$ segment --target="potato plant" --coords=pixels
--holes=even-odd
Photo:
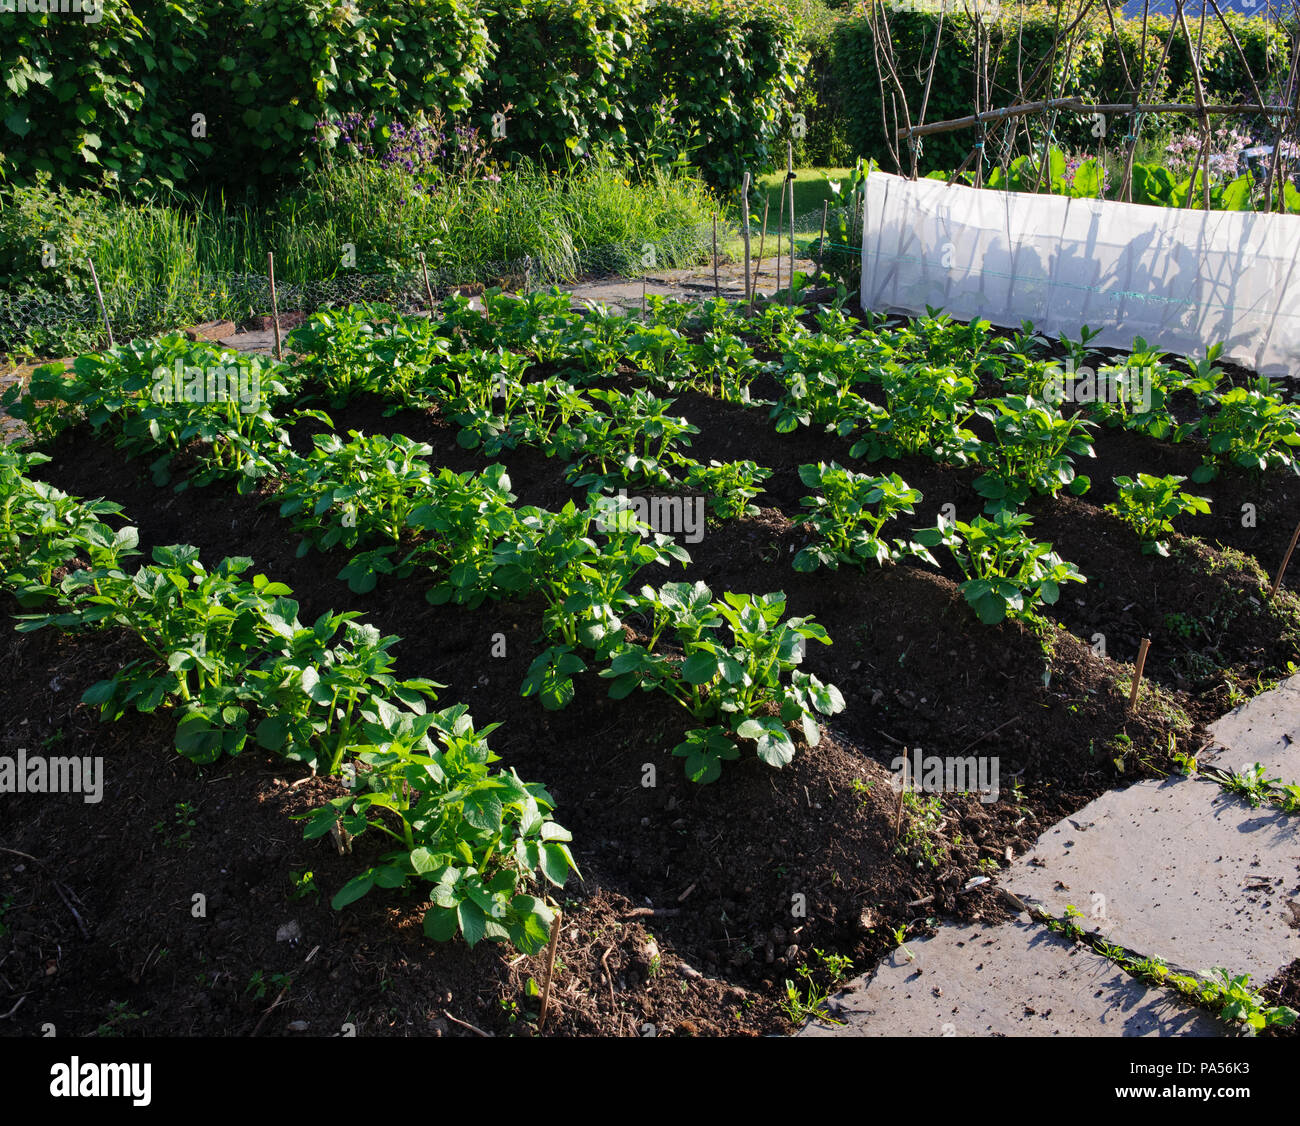
[[[1003,509],[994,512],[992,520],[978,516],[970,523],[940,521],[936,527],[918,530],[915,538],[926,547],[946,546],[967,579],[957,588],[984,624],[997,624],[1006,619],[1035,619],[1039,606],[1056,604],[1062,583],[1087,581],[1074,564],[1062,560],[1047,544],[1034,542],[1024,530],[1031,525],[1030,517]]]
[[[1053,405],[1023,395],[983,401],[976,412],[993,426],[994,440],[981,446],[981,461],[987,471],[973,483],[976,491],[986,498],[985,512],[992,513],[1022,505],[1031,493],[1055,496],[1064,486],[1077,496],[1090,487],[1089,477],[1077,475],[1072,461],[1075,456],[1096,457],[1088,430],[1096,425],[1079,416],[1066,417]]]
[[[1139,472],[1137,479],[1121,476],[1113,478],[1118,491],[1117,501],[1106,506],[1106,510],[1119,517],[1137,532],[1142,542],[1142,553],[1168,557],[1168,544],[1161,538],[1172,534],[1174,518],[1187,513],[1209,514],[1210,504],[1206,498],[1191,495],[1179,487],[1187,478],[1175,475],[1159,477]]]
[[[807,746],[816,746],[821,738],[816,715],[833,716],[845,707],[840,690],[799,669],[806,639],[831,644],[825,630],[810,618],[784,618],[785,594],[754,595],[726,593],[716,602],[705,584],[670,583],[658,589],[646,587],[626,601],[628,611],[641,614],[652,622],[648,644],[623,642],[609,651],[609,664],[599,675],[611,680],[610,696],[620,700],[635,691],[662,691],[682,705],[703,728],[691,732],[673,754],[685,758],[688,776],[695,782],[713,782],[720,774],[721,762],[738,756],[732,752],[736,740],[752,743],[760,760],[776,768],[789,764],[796,751],[786,725],[797,724]],[[669,635],[674,643],[670,653],[658,645]]]
[[[1268,379],[1262,378],[1250,387],[1237,387],[1217,396],[1217,412],[1202,417],[1200,430],[1208,445],[1208,453],[1203,463],[1192,472],[1192,480],[1199,484],[1215,479],[1226,465],[1261,473],[1276,468],[1288,468],[1300,474],[1300,463],[1292,453],[1300,443],[1300,408],[1283,402],[1273,391]]]
[[[897,473],[884,477],[872,477],[845,469],[835,462],[800,466],[799,475],[804,484],[819,491],[802,499],[815,535],[814,541],[796,553],[793,566],[796,571],[807,572],[823,567],[836,571],[842,563],[862,569],[868,560],[882,566],[910,555],[935,563],[929,551],[918,543],[897,538],[890,543],[881,534],[885,525],[899,516],[914,514],[914,505],[922,499],[920,492],[909,487]]]
[[[507,941],[524,953],[536,954],[546,946],[555,914],[542,897],[530,893],[534,884],[562,887],[576,866],[568,846],[572,836],[552,819],[553,801],[543,786],[522,782],[514,770],[491,769],[500,758],[489,750],[486,738],[497,724],[477,731],[463,704],[435,713],[395,712],[362,725],[366,742],[354,747],[357,766],[353,791],[297,818],[305,821],[305,838],[322,838],[338,824],[354,838],[372,830],[391,838],[397,846],[348,881],[331,900],[337,910],[360,899],[376,887],[394,889],[420,882],[430,889],[422,926],[428,938],[445,942],[460,934],[471,948],[481,941]]]

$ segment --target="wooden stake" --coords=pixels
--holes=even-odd
[[[1276,574],[1269,592],[1269,598],[1274,597],[1280,585],[1284,573],[1300,538],[1300,524],[1298,524],[1279,568]]]
[[[1151,643],[1149,639],[1142,637],[1137,659],[1128,708],[1130,712],[1135,709],[1147,654]]]
[[[717,239],[717,224],[718,218],[716,210],[712,219],[712,239],[713,261],[713,269],[715,284],[715,298],[720,297],[719,267],[718,262]]]
[[[426,259],[422,250],[419,254],[419,259],[422,269],[424,283],[431,318],[434,310],[434,301],[427,266]]]
[[[903,771],[897,806],[894,839],[894,843],[898,841],[901,830],[901,823],[903,812],[904,795],[907,789],[908,777],[908,763],[907,758],[908,748],[904,747],[903,758]]]
[[[750,221],[748,197],[750,182],[750,174],[747,170],[743,176],[741,192],[742,226],[744,245],[744,294],[746,302],[752,304],[750,277],[751,256],[750,251]]]
[[[766,230],[768,220],[770,197],[764,199],[764,208],[758,255],[751,292],[749,314],[753,315],[755,301],[757,294],[757,286],[761,272],[761,264],[763,259]]]
[[[561,912],[557,911],[553,921],[549,947],[546,972],[544,982],[538,1026],[539,1033],[544,1030],[548,1013],[553,973],[562,922]]]
[[[643,275],[642,282],[641,309],[641,319],[644,323],[646,316],[646,281]]]
[[[114,345],[114,339],[95,266],[92,258],[87,258],[97,300],[108,338],[108,345],[111,349]]]
[[[283,357],[280,338],[280,327],[278,315],[278,306],[274,270],[273,252],[268,252],[268,267],[272,308],[273,328],[275,340],[275,352],[277,361],[282,361]]]

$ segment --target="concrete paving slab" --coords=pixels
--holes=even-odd
[[[233,333],[218,340],[221,345],[245,353],[261,353],[273,355],[275,350],[275,331],[270,329],[264,330],[256,329],[239,333]],[[287,335],[286,331],[281,329],[281,345]]]
[[[1300,673],[1284,681],[1274,689],[1260,695],[1216,721],[1208,730],[1216,745],[1200,755],[1201,760],[1224,769],[1239,770],[1258,761],[1266,768],[1268,778],[1279,778],[1288,785],[1300,782]]]
[[[1088,948],[1068,942],[1022,915],[1015,921],[997,926],[968,924],[942,927],[933,937],[904,944],[913,957],[911,961],[899,949],[874,972],[831,1000],[830,1015],[845,1022],[841,1027],[814,1020],[797,1034],[803,1036],[1200,1036],[1223,1036],[1226,1029],[1205,1013],[1190,1007],[1170,992],[1148,988]]]
[[[1185,778],[1160,782],[1144,782],[1103,796],[1045,832],[1031,851],[1018,859],[1003,875],[1001,883],[1023,900],[1035,900],[1057,918],[1071,905],[1083,912],[1081,926],[1140,954],[1159,956],[1174,965],[1206,975],[1216,966],[1250,974],[1259,986],[1300,955],[1300,818],[1267,808],[1254,809],[1207,780]]]

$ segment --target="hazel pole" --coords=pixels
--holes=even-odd
[[[769,214],[770,198],[765,198],[762,225],[758,255],[751,289],[749,315],[753,317],[757,286],[761,272],[761,265],[764,253],[766,229]]]
[[[789,194],[789,251],[790,255],[789,268],[789,284],[790,294],[788,304],[792,305],[794,298],[794,262],[795,258],[794,225],[794,178],[792,141],[787,141],[787,186]]]
[[[744,281],[745,299],[747,303],[752,303],[750,280],[750,268],[751,264],[750,249],[750,221],[748,197],[750,182],[750,174],[747,170],[743,176],[741,192],[742,224],[742,229],[744,245]]]

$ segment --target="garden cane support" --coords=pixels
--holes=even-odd
[[[820,283],[823,271],[824,249],[827,219],[828,201],[824,201],[820,232],[817,247],[816,272],[816,284]]]
[[[757,294],[757,287],[761,273],[761,264],[763,259],[765,244],[766,228],[768,221],[770,199],[765,199],[758,254],[750,297],[749,315],[752,317],[754,313],[754,304]]]
[[[715,288],[715,298],[720,297],[720,288],[717,241],[717,225],[718,217],[715,210],[712,220],[712,243],[713,269]]]
[[[903,814],[904,798],[907,789],[908,779],[908,748],[904,746],[901,781],[896,812],[894,836],[894,842],[897,843],[901,830],[901,823]]]
[[[422,250],[419,256],[430,314],[432,318],[434,309],[434,301],[427,266],[426,259]]]
[[[1298,524],[1289,545],[1276,574],[1269,592],[1270,599],[1275,596],[1293,553],[1300,538],[1300,524]]]
[[[114,345],[114,340],[99,281],[93,259],[87,258],[97,300],[103,321],[107,332],[108,344],[111,349]]]
[[[283,357],[281,343],[280,324],[278,316],[278,306],[275,281],[273,252],[268,252],[268,269],[272,310],[273,329],[275,344],[275,353],[277,361],[282,361]]]

